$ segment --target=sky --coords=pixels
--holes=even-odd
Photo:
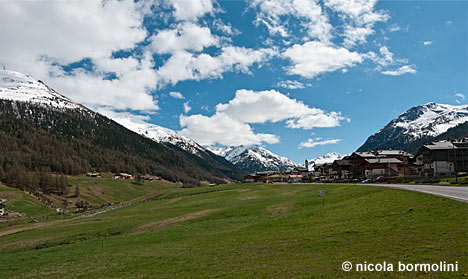
[[[144,0],[140,1],[54,0],[0,0],[0,66],[32,75],[71,99],[115,119],[126,117],[135,122],[147,122],[170,128],[204,145],[228,145],[257,144],[300,163],[330,152],[351,153],[390,121],[411,107],[431,102],[459,105],[466,104],[465,96],[468,92],[468,1],[284,0]]]

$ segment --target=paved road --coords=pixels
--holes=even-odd
[[[420,192],[430,194],[441,196],[449,198],[468,203],[468,187],[446,186],[421,185],[394,184],[359,184],[362,185],[366,185],[391,188],[401,189]]]

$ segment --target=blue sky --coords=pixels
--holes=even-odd
[[[299,162],[331,152],[350,153],[392,119],[411,107],[429,102],[453,104],[467,104],[464,97],[468,88],[468,1],[403,1],[315,0],[232,1],[193,0],[87,1],[7,1],[0,12],[0,38],[0,63],[10,69],[29,73],[45,81],[61,93],[117,120],[125,115],[136,122],[146,121],[175,130],[203,144],[237,145],[242,144],[260,144],[278,154]]]

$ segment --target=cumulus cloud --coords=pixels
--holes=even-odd
[[[214,12],[214,8],[212,0],[167,0],[174,10],[173,15],[176,19],[182,21],[186,20],[189,21],[193,21],[198,19],[206,14]]]
[[[416,74],[417,72],[414,65],[404,65],[394,70],[390,70],[382,71],[381,73],[385,75],[397,76],[409,73],[410,74]]]
[[[347,19],[352,20],[355,24],[360,26],[368,24],[373,24],[379,21],[385,21],[390,17],[386,12],[381,10],[379,11],[373,10],[378,0],[325,0],[324,3],[326,6],[339,13],[343,17]]]
[[[180,92],[172,91],[173,92],[169,92],[169,95],[174,98],[177,99],[185,99],[185,98]]]
[[[317,146],[322,145],[336,144],[342,140],[340,139],[322,140],[320,138],[312,139],[314,138],[309,138],[307,141],[303,142],[300,143],[298,147],[301,148],[312,148]]]
[[[432,41],[424,41],[423,44],[425,46],[431,45],[432,43]]]
[[[297,100],[289,97],[275,90],[263,91],[256,92],[251,90],[242,89],[237,91],[235,97],[227,103],[217,105],[215,114],[211,116],[197,115],[186,116],[184,115],[180,117],[180,124],[184,128],[181,133],[196,140],[203,144],[207,144],[218,143],[226,145],[234,144],[258,144],[262,142],[273,143],[278,142],[278,137],[268,134],[255,134],[252,128],[249,124],[286,121],[286,127],[291,128],[311,129],[315,127],[335,127],[340,125],[340,122],[347,119],[338,112],[332,112],[328,113],[318,108],[312,108]],[[245,134],[240,134],[242,130]]]
[[[322,8],[318,2],[314,0],[309,1],[301,0],[253,0],[251,3],[251,7],[258,9],[256,21],[257,24],[264,24],[267,28],[270,34],[285,37],[290,36],[290,31],[288,27],[289,18],[293,17],[299,19],[306,30],[309,38],[314,38],[323,41],[329,41],[332,37],[332,25],[329,23],[328,18],[323,12]]]
[[[296,74],[308,78],[313,78],[323,73],[332,72],[337,70],[344,69],[355,66],[357,63],[361,63],[363,59],[362,55],[356,52],[349,51],[348,49],[341,47],[334,46],[315,41],[311,41],[303,44],[302,45],[296,44],[286,50],[282,55],[291,61],[293,65],[288,68],[288,74]]]
[[[202,145],[210,145],[216,143],[224,145],[260,144],[260,143],[264,142],[272,144],[280,142],[278,136],[271,134],[255,133],[250,125],[241,122],[223,113],[217,113],[210,117],[198,114],[189,116],[184,115],[180,116],[180,125],[185,128],[180,131],[181,134],[193,139]]]
[[[85,0],[81,1],[10,1],[2,3],[0,11],[0,25],[9,27],[0,29],[0,36],[4,43],[0,44],[1,62],[8,68],[31,74],[39,79],[45,80],[51,86],[74,100],[91,107],[107,106],[119,109],[158,110],[157,103],[148,91],[156,87],[154,65],[152,57],[146,53],[128,58],[114,58],[112,53],[122,50],[130,50],[146,38],[147,32],[142,23],[146,10],[144,0],[137,3],[129,0],[121,1],[104,1]],[[93,72],[77,68],[69,73],[63,71],[62,66],[82,61],[89,60],[93,67]]]
[[[229,46],[221,48],[221,54],[214,56],[205,53],[197,55],[186,51],[179,51],[173,54],[157,71],[158,80],[163,84],[174,84],[184,80],[198,80],[210,78],[220,78],[224,72],[231,71],[249,73],[249,67],[256,63],[260,65],[277,53],[273,50],[269,49],[261,49],[255,50],[242,47]]]
[[[459,92],[460,93],[456,93],[455,96],[457,104],[461,104],[464,100],[465,102],[465,95],[463,93]]]
[[[356,44],[365,43],[368,36],[374,33],[373,26],[374,28],[375,23],[388,20],[389,16],[385,11],[374,9],[377,2],[377,0],[325,0],[323,4],[337,13],[345,23],[344,32],[344,45],[347,47],[352,47]]]
[[[195,51],[201,51],[207,47],[216,45],[219,43],[219,39],[215,36],[211,34],[211,30],[207,27],[202,27],[195,24],[186,22],[181,24],[180,24],[174,29],[161,30],[150,38],[151,44],[151,49],[157,53],[162,54],[169,53],[173,53],[176,51],[184,50]]]

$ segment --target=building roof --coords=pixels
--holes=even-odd
[[[394,158],[378,158],[374,159],[365,159],[368,163],[373,164],[382,164],[397,163],[402,163],[402,161],[398,159]]]
[[[276,173],[273,171],[264,171],[262,172],[256,172],[256,175],[268,175]]]
[[[450,149],[454,149],[458,147],[451,142],[449,141],[437,141],[439,142],[435,142],[422,146],[430,150],[439,150]]]
[[[413,157],[413,155],[412,154],[402,150],[371,150],[373,151],[363,152],[356,152],[352,153],[363,158],[375,158],[393,156],[404,156]]]
[[[343,159],[341,160],[336,160],[332,163],[334,164],[341,165],[350,165],[350,161],[349,160],[345,160]]]

